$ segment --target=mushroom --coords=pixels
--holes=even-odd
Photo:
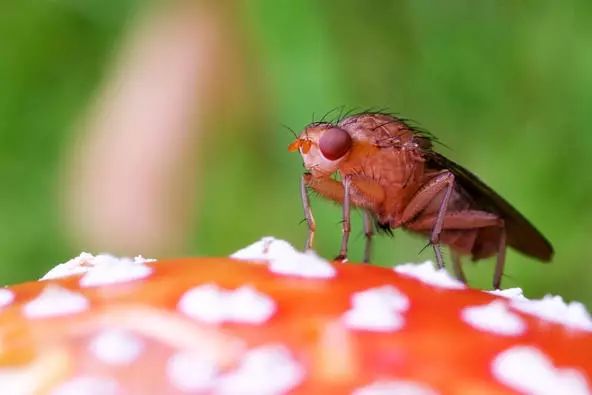
[[[192,258],[154,261],[142,258],[120,259],[105,255],[84,254],[51,270],[42,280],[0,289],[0,393],[13,395],[28,394],[75,395],[168,394],[312,394],[349,393],[357,395],[399,394],[410,395],[454,394],[592,394],[592,321],[584,306],[576,302],[566,304],[558,297],[547,297],[539,301],[527,300],[518,289],[488,292],[470,289],[428,263],[387,268],[325,261],[313,252],[298,252],[286,242],[268,237],[225,258]]]

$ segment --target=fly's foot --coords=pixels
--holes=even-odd
[[[343,262],[341,263],[346,262],[348,261],[348,260],[346,255],[341,254],[339,255],[333,259],[335,260],[333,261]]]
[[[436,265],[438,269],[442,269],[445,267],[444,262],[440,248],[439,244],[432,244],[433,247],[436,260]]]

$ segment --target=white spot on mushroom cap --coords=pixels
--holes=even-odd
[[[588,331],[592,331],[592,319],[586,308],[582,303],[574,301],[566,304],[560,296],[547,295],[540,299],[531,300],[525,297],[520,288],[509,288],[511,289],[488,291],[489,293],[510,299],[510,306],[520,311],[537,317],[546,320],[562,324],[570,327]]]
[[[501,300],[496,300],[488,304],[480,306],[472,306],[464,308],[461,312],[461,316],[464,321],[475,328],[484,331],[502,335],[513,336],[517,336],[523,334],[526,329],[526,324],[518,315],[511,312],[508,307],[505,301]]]
[[[116,380],[111,378],[90,376],[79,376],[71,379],[63,383],[50,392],[51,395],[117,395],[122,393],[119,385]]]
[[[277,274],[289,275],[307,278],[333,278],[336,274],[336,269],[327,261],[321,258],[313,251],[307,251],[303,253],[297,252],[293,254],[284,256],[284,257],[271,260],[269,264],[270,271]]]
[[[374,306],[380,306],[386,309],[400,311],[406,311],[409,307],[409,299],[395,287],[391,285],[386,285],[373,288],[363,291],[357,292],[352,295],[352,304],[354,305],[371,307]]]
[[[186,292],[181,298],[178,304],[178,309],[185,314],[191,317],[207,323],[216,324],[226,322],[234,322],[254,324],[260,324],[268,320],[274,313],[276,309],[276,304],[271,298],[259,292],[250,286],[243,286],[235,290],[224,290],[213,284],[207,284],[192,288]]]
[[[438,393],[425,384],[407,380],[395,380],[389,381],[385,380],[383,381],[378,381],[367,386],[356,389],[351,395],[437,395]]]
[[[37,297],[24,305],[23,312],[28,318],[42,318],[66,315],[82,312],[89,307],[89,301],[82,294],[71,291],[55,284],[48,284]]]
[[[539,300],[528,300],[512,299],[511,304],[512,307],[523,312],[531,314],[543,319],[563,324],[570,327],[576,328],[581,330],[592,331],[592,320],[588,312],[583,304],[579,302],[571,302],[566,304],[560,296],[547,295]]]
[[[336,270],[329,262],[321,258],[313,251],[307,251],[302,253],[293,248],[290,244],[285,241],[276,239],[272,237],[266,237],[245,248],[238,251],[231,255],[232,258],[244,260],[263,260],[268,262],[268,266],[270,271],[277,274],[288,275],[309,278],[333,278],[336,274]]]
[[[279,344],[272,344],[258,347],[248,351],[242,358],[239,366],[234,370],[220,376],[216,381],[215,393],[220,394],[282,394],[300,384],[304,377],[304,369],[298,362],[294,360],[288,348]]]
[[[129,331],[118,329],[107,329],[98,334],[91,342],[89,346],[92,353],[101,361],[113,365],[126,365],[131,363],[136,360],[142,351],[144,346],[143,341],[138,337]]]
[[[108,254],[100,254],[96,256],[89,253],[83,252],[78,256],[64,263],[59,264],[52,269],[41,278],[41,280],[55,279],[78,274],[82,274],[104,265],[112,265],[116,263],[123,264],[142,264],[156,261],[153,259],[149,259],[145,258],[140,255],[133,258],[118,258]]]
[[[0,366],[0,393],[7,394],[27,394],[25,395],[35,394],[37,385],[36,381],[38,375],[35,374],[34,368],[25,365],[24,367]]]
[[[553,365],[549,358],[538,349],[530,346],[515,346],[497,355],[493,361],[492,368],[494,376],[504,384],[515,390],[530,394],[545,395],[567,394],[572,395],[590,395],[591,391],[584,375],[576,369],[568,368],[558,368]]]
[[[14,299],[14,294],[11,290],[4,288],[0,288],[0,308],[2,308],[9,305]]]
[[[459,289],[466,288],[465,284],[455,279],[444,269],[436,269],[431,261],[428,261],[421,264],[415,264],[409,263],[395,266],[394,269],[397,273],[415,278],[425,283],[443,288],[454,289]]]
[[[408,298],[392,285],[386,285],[354,293],[351,298],[351,303],[352,307],[342,316],[342,320],[347,327],[354,329],[389,332],[400,329],[404,323],[404,319],[401,313],[407,310],[409,306],[409,302]]]
[[[196,392],[205,391],[211,388],[214,384],[214,380],[218,374],[218,370],[214,363],[208,360],[200,353],[193,351],[179,351],[171,356],[167,361],[166,368],[167,376],[173,386],[178,389],[184,392]]]
[[[109,255],[100,255],[95,258],[94,266],[86,272],[80,280],[80,287],[89,287],[113,284],[137,280],[148,277],[152,272],[152,268],[144,264],[147,261],[139,256],[133,260],[125,258],[119,259]]]
[[[64,263],[58,264],[43,276],[40,280],[46,280],[60,278],[78,274],[84,273],[94,266],[94,261],[95,257],[91,254],[86,252],[82,252],[79,256],[71,259]]]
[[[486,291],[487,292],[494,295],[499,296],[510,299],[514,299],[527,300],[527,299],[523,294],[523,290],[517,287],[515,288],[501,289]]]
[[[280,259],[288,255],[291,255],[298,252],[288,242],[271,237],[263,237],[262,239],[244,248],[237,251],[230,256],[231,258],[243,260],[265,260]]]
[[[304,370],[292,357],[291,353],[285,346],[278,344],[270,344],[257,347],[246,352],[236,367],[228,372],[222,373],[214,363],[206,359],[199,353],[192,351],[181,351],[174,354],[168,359],[166,369],[167,375],[173,386],[179,390],[186,392],[201,392],[206,391],[217,394],[282,394],[299,384],[304,376]]]

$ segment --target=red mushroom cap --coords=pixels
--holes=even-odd
[[[204,393],[229,394],[313,394],[352,393],[358,395],[387,394],[505,394],[521,393],[590,394],[592,379],[592,321],[581,304],[566,304],[556,297],[537,302],[528,300],[515,290],[504,291],[505,296],[469,289],[427,264],[399,266],[396,270],[365,265],[326,262],[311,252],[299,253],[283,241],[267,238],[227,258],[192,258],[152,262],[86,254],[54,269],[45,280],[0,289],[0,394],[183,394]]]

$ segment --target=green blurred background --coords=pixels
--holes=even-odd
[[[592,132],[592,3],[588,1],[383,1],[300,1],[256,0],[198,4],[197,12],[212,13],[227,33],[224,39],[241,60],[233,68],[221,69],[215,77],[224,93],[206,108],[207,130],[196,146],[195,201],[182,242],[171,249],[146,247],[140,251],[81,240],[65,218],[69,209],[63,198],[73,142],[86,132],[80,126],[103,83],[108,80],[121,44],[139,18],[178,6],[181,2],[153,3],[136,1],[58,0],[5,2],[0,5],[0,283],[8,284],[38,277],[50,267],[86,250],[159,256],[226,255],[268,234],[283,238],[301,248],[305,235],[297,183],[302,170],[300,157],[285,150],[293,136],[280,125],[284,124],[296,130],[335,107],[354,108],[383,107],[416,121],[450,147],[439,149],[447,156],[469,168],[518,208],[550,239],[557,253],[552,264],[544,265],[510,251],[504,286],[521,286],[530,298],[552,293],[592,305],[592,271],[588,243],[592,234],[591,181]],[[377,238],[375,261],[382,265],[432,259],[431,248],[417,255],[426,242],[398,231],[393,238]],[[340,208],[316,198],[312,203],[318,226],[317,247],[321,255],[331,257],[337,254],[340,236]],[[465,266],[471,284],[488,287],[494,266],[491,260]],[[351,259],[361,259],[363,243],[359,213],[354,218]],[[233,85],[223,81],[243,79],[239,99],[233,98]],[[238,69],[241,75],[226,75]]]

